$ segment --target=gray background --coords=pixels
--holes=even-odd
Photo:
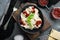
[[[10,0],[0,0],[0,19],[2,15],[5,14],[7,10],[10,3]]]
[[[60,31],[60,20],[52,20],[50,17],[50,11],[49,11],[46,9],[44,9],[40,8],[42,12],[48,20],[48,22],[49,20],[51,24],[52,24],[50,28],[43,33],[42,33],[40,37],[37,37],[41,39],[39,40],[47,40],[48,39],[48,35],[51,29],[53,28],[59,31]],[[15,24],[15,28],[11,36],[9,36],[11,37],[5,40],[13,40],[14,36],[19,35],[21,35],[21,33],[18,29],[16,22]],[[50,9],[51,11],[52,6],[56,7],[60,7],[60,2],[59,2],[56,4],[51,6]],[[22,34],[22,36],[23,36],[23,35]],[[38,39],[37,38],[37,40],[38,40]]]
[[[49,33],[52,27],[53,28],[59,31],[60,31],[60,20],[52,20],[50,17],[50,11],[49,11],[46,9],[44,9],[40,8],[43,13],[46,17],[51,23],[52,24],[51,28],[50,28],[40,35],[42,36],[38,37],[42,40],[47,40],[47,37],[49,36],[47,36]],[[3,12],[7,11],[4,9],[7,9],[10,1],[8,0],[0,0],[0,16],[2,16]],[[21,33],[18,29],[18,27],[16,27],[17,25],[15,22],[15,27],[13,31],[13,32],[9,38],[5,39],[6,40],[13,40],[14,36],[20,34],[18,35],[22,35],[19,33]],[[56,7],[60,7],[60,1],[56,4],[51,6],[50,9],[52,6]],[[7,6],[7,4],[8,4],[8,5]]]

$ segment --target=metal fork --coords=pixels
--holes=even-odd
[[[17,1],[13,9],[13,11],[11,15],[8,20],[4,26],[4,30],[6,30],[9,22],[14,12],[18,9],[20,5],[19,1]]]

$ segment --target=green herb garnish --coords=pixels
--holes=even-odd
[[[31,20],[34,16],[34,13],[30,13],[30,14],[27,18],[27,20],[26,20],[31,29],[33,29],[33,24],[32,26]]]

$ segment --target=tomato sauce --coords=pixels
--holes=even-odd
[[[20,20],[20,24],[25,25],[25,24],[22,20],[21,18]]]
[[[55,8],[54,10],[53,8],[53,15],[57,16],[55,17],[60,17],[60,9],[59,8]]]
[[[48,4],[48,0],[39,0],[39,4],[42,6],[46,6]]]
[[[27,18],[29,15],[26,11],[23,11],[23,15],[24,13]]]

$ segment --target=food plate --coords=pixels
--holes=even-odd
[[[36,32],[40,31],[44,24],[44,20],[43,15],[41,11],[37,5],[31,4],[27,4],[21,9],[23,10],[20,10],[18,17],[18,23],[21,29],[26,32],[29,33],[34,34]],[[33,6],[39,10],[39,16],[42,20],[42,22],[41,27],[40,27],[37,29],[29,30],[31,29],[26,29],[23,27],[21,25],[19,21],[19,20],[21,17],[20,16],[22,11],[26,9],[26,8],[30,6]]]

